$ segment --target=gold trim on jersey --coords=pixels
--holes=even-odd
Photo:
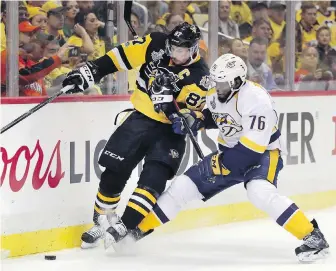
[[[242,144],[246,147],[252,150],[253,151],[260,153],[264,153],[267,147],[266,146],[262,146],[258,144],[244,136],[243,135],[240,139],[241,144]]]
[[[271,150],[269,151],[270,159],[268,172],[267,176],[267,180],[272,183],[273,183],[275,178],[276,172],[277,167],[279,159],[279,150],[277,149],[275,150]]]

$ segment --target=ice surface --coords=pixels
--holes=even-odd
[[[58,255],[56,261],[44,261],[44,254],[40,254],[13,259],[6,259],[1,262],[3,271],[16,271],[20,270],[29,271],[60,271],[86,271],[129,270],[140,271],[144,270],[149,271],[153,270],[157,271],[166,270],[174,271],[179,270],[226,270],[230,271],[243,270],[273,271],[278,270],[285,271],[305,270],[336,271],[336,207],[330,209],[308,214],[310,218],[315,217],[327,239],[330,245],[331,256],[325,261],[313,264],[300,264],[293,251],[301,242],[293,237],[269,219],[230,224],[169,234],[153,234],[136,245],[137,253],[132,256],[124,256],[118,255],[111,251],[107,252],[101,247],[85,251],[78,249],[66,250],[50,254]]]

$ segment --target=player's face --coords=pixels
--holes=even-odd
[[[224,103],[228,97],[231,91],[231,88],[229,83],[227,82],[216,82],[216,88],[218,99],[221,103]]]
[[[172,47],[171,45],[171,58],[175,65],[181,65],[187,62],[190,57],[190,49],[188,48],[182,47],[178,47],[173,45]]]

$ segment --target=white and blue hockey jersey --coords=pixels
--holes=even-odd
[[[224,103],[218,101],[216,89],[209,91],[206,98],[206,108],[203,112],[206,120],[206,128],[218,128],[219,132],[218,141],[220,150],[224,150],[223,161],[223,165],[232,171],[241,169],[250,164],[254,164],[266,150],[272,150],[277,149],[282,151],[281,136],[277,126],[278,119],[273,100],[267,91],[261,85],[247,81],[235,95]],[[238,167],[237,162],[238,160],[240,165]]]

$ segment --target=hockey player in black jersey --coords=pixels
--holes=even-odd
[[[162,33],[152,33],[144,37],[119,45],[97,60],[87,63],[82,67],[69,73],[63,82],[63,86],[76,85],[70,92],[80,92],[98,82],[108,74],[123,70],[129,70],[141,66],[139,76],[136,83],[137,87],[130,99],[135,109],[124,122],[117,128],[108,141],[99,159],[99,164],[106,168],[101,176],[98,193],[94,204],[93,227],[82,235],[82,248],[93,247],[105,234],[100,222],[102,218],[107,219],[115,232],[117,241],[125,236],[128,230],[134,229],[151,210],[160,194],[164,191],[166,181],[170,179],[176,174],[185,151],[185,137],[173,133],[168,117],[176,111],[174,101],[182,108],[187,108],[198,111],[202,110],[204,106],[206,93],[209,89],[207,78],[209,74],[208,67],[199,54],[199,47],[200,31],[198,27],[187,23],[183,23],[175,28],[169,35]],[[142,159],[146,159],[136,188],[131,196],[123,215],[116,225],[114,222],[116,217],[115,210],[120,199],[120,195],[133,170]],[[112,119],[107,119],[106,124],[112,126]]]

